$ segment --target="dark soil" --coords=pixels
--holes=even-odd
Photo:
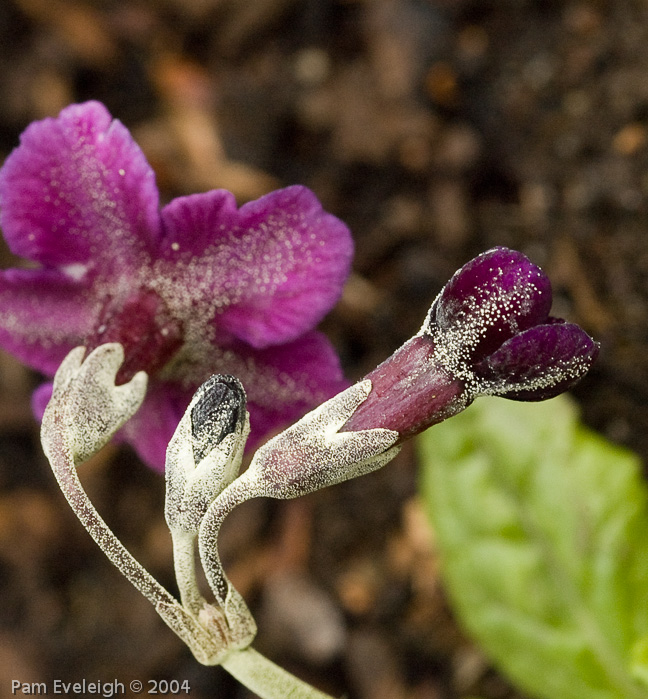
[[[352,228],[357,246],[354,271],[342,299],[322,326],[338,348],[349,378],[361,377],[417,331],[434,296],[458,266],[494,244],[521,249],[548,272],[555,288],[554,314],[581,324],[603,344],[598,365],[575,391],[587,424],[648,458],[648,5],[637,1],[468,0],[134,0],[4,0],[0,5],[0,156],[7,155],[30,120],[56,114],[67,103],[98,98],[131,129],[155,169],[164,198],[219,187],[231,189],[242,202],[284,184],[303,183]],[[234,582],[255,609],[259,622],[258,648],[325,691],[355,699],[521,698],[456,625],[441,585],[433,537],[416,496],[417,463],[410,447],[389,467],[376,474],[291,502],[253,501],[232,515],[222,536],[223,558]],[[200,667],[138,594],[116,573],[67,509],[41,452],[28,401],[39,378],[2,353],[0,371],[0,696],[10,696],[12,679],[26,682],[188,679],[193,698],[251,696],[220,669]],[[163,482],[124,448],[109,447],[82,469],[82,478],[98,507],[135,555],[173,591],[170,540],[163,521]],[[5,250],[2,265],[14,264]]]

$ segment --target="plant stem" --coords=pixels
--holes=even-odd
[[[163,604],[169,605],[178,604],[176,599],[148,573],[116,537],[99,514],[85,492],[77,473],[72,449],[60,430],[49,432],[46,452],[60,488],[79,520],[108,558],[131,583],[154,605]]]
[[[206,602],[198,590],[196,579],[195,558],[195,534],[176,530],[171,530],[173,545],[174,568],[182,605],[186,609],[197,617]]]
[[[332,697],[314,688],[286,671],[249,646],[244,650],[232,652],[222,661],[222,665],[228,672],[262,699],[333,699]]]
[[[202,521],[199,532],[199,550],[202,566],[216,599],[224,605],[230,591],[231,586],[222,568],[218,550],[218,537],[222,523],[228,514],[237,506],[243,502],[258,495],[253,485],[249,483],[248,470],[228,486],[211,504]]]
[[[77,472],[73,441],[66,432],[66,414],[54,405],[49,420],[44,421],[41,437],[43,447],[60,488],[79,520],[112,563],[154,606],[164,621],[189,647],[198,661],[206,665],[222,664],[226,670],[262,699],[333,699],[282,669],[248,646],[254,636],[256,626],[243,600],[229,583],[221,569],[216,548],[218,530],[226,514],[236,505],[253,495],[246,487],[245,479],[227,489],[228,496],[213,508],[211,523],[206,532],[208,542],[214,545],[214,554],[206,556],[208,562],[217,564],[218,572],[211,580],[217,597],[222,594],[225,602],[223,624],[234,622],[235,626],[228,629],[220,625],[220,617],[213,623],[203,626],[197,618],[204,601],[197,588],[195,577],[195,535],[177,531],[173,536],[175,566],[184,606],[179,603],[128,551],[107,525],[90,500],[82,485]]]
[[[73,448],[65,436],[64,421],[60,414],[56,414],[42,435],[42,443],[57,481],[70,506],[84,527],[109,559],[136,589],[154,605],[158,613],[165,622],[190,648],[198,660],[204,664],[215,664],[220,661],[224,649],[222,640],[211,635],[198,622],[196,618],[185,609],[178,602],[130,553],[110,529],[94,507],[83,488],[77,473]]]

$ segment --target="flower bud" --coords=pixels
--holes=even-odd
[[[198,389],[177,428],[167,450],[166,469],[167,492],[165,512],[169,528],[189,532],[197,532],[203,517],[213,499],[233,481],[239,471],[245,442],[249,433],[249,419],[247,414],[245,392],[240,382],[233,376],[214,375]]]
[[[550,316],[551,288],[549,280],[540,269],[519,252],[499,247],[486,252],[464,265],[451,279],[436,298],[419,333],[366,377],[372,381],[373,391],[343,427],[344,431],[365,430],[376,426],[398,431],[400,442],[463,410],[479,395],[496,395],[515,400],[536,401],[548,399],[568,389],[587,373],[598,353],[598,345],[578,326]]]

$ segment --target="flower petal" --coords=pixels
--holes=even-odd
[[[42,420],[46,408],[52,396],[53,390],[53,382],[50,381],[42,384],[32,393],[31,404],[34,415],[38,421]]]
[[[64,358],[74,347],[83,344],[83,338],[90,330],[96,313],[90,290],[86,283],[72,278],[56,270],[34,270],[11,269],[0,272],[0,346],[27,364],[46,374],[53,375]]]
[[[50,118],[31,124],[21,136],[21,144],[9,155],[0,173],[0,223],[11,250],[16,254],[49,266],[80,263],[121,269],[133,267],[140,252],[149,251],[159,236],[158,194],[154,175],[143,154],[123,125],[112,118],[103,105],[96,101],[65,108],[56,119]]]
[[[181,269],[191,283],[182,285],[191,290],[193,312],[200,308],[226,332],[256,348],[261,348],[295,339],[318,323],[338,299],[349,271],[353,249],[349,231],[341,221],[324,211],[314,194],[305,187],[295,186],[273,192],[238,209],[231,194],[219,190],[173,200],[162,212],[164,231],[162,254],[167,260],[177,261],[176,269]]]
[[[553,397],[563,392],[585,375],[598,355],[599,346],[578,325],[567,323],[554,322],[550,324],[536,326],[510,339],[491,355],[473,368],[478,379],[479,393],[497,395],[516,400],[527,401],[539,401]]]
[[[348,386],[341,369],[339,358],[329,340],[320,332],[312,331],[291,342],[259,350],[237,340],[225,348],[207,343],[184,349],[185,353],[167,374],[162,374],[160,378],[164,380],[176,381],[193,392],[210,373],[229,374],[236,376],[242,383],[247,395],[249,410],[253,415],[252,402],[259,409],[257,413],[262,424],[251,423],[252,432],[262,432],[276,425],[288,423]],[[188,354],[190,349],[196,351],[195,355]]]
[[[428,326],[437,326],[441,332],[453,331],[461,336],[461,342],[466,346],[467,360],[478,362],[490,354],[512,336],[533,326],[547,322],[552,300],[550,282],[546,275],[521,253],[502,247],[497,247],[478,256],[462,267],[448,282],[435,301],[427,321]]]

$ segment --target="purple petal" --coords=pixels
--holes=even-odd
[[[242,383],[246,392],[249,406],[253,403],[258,409],[259,421],[264,420],[260,425],[252,424],[252,432],[262,432],[279,424],[285,425],[348,386],[341,369],[339,359],[329,340],[320,332],[312,331],[289,343],[257,350],[241,342],[236,342],[227,347],[219,347],[206,343],[200,346],[185,347],[184,354],[174,366],[173,376],[167,377],[194,391],[211,373],[230,374],[236,376]],[[196,351],[193,355],[188,354],[190,350]]]
[[[238,209],[231,194],[219,190],[173,200],[162,212],[164,231],[162,254],[165,259],[179,262],[179,273],[185,275],[184,287],[190,289],[194,311],[199,309],[222,330],[257,349],[293,340],[316,325],[337,301],[349,272],[353,248],[349,231],[341,221],[324,211],[313,193],[300,185],[273,192]]]
[[[53,390],[53,382],[47,382],[42,384],[33,392],[31,400],[32,410],[38,422],[42,420],[45,410],[51,398]]]
[[[320,332],[312,331],[291,342],[258,350],[239,342],[226,349],[213,348],[210,360],[206,362],[210,373],[232,374],[242,382],[249,402],[278,415],[285,415],[285,421],[291,421],[295,415],[308,411],[341,390],[348,386],[341,369],[339,359],[329,340]],[[205,370],[196,367],[197,371],[191,378],[191,383],[196,386],[204,379]],[[177,374],[186,367],[178,368]]]
[[[52,270],[32,270],[10,269],[0,272],[0,346],[27,364],[46,374],[53,375],[63,359],[71,349],[83,343],[83,338],[91,329],[95,313],[91,292],[83,281],[77,281],[58,271]]]
[[[117,383],[128,381],[140,370],[144,370],[151,376],[157,374],[165,365],[171,361],[182,346],[184,341],[183,325],[168,307],[157,293],[151,289],[129,289],[127,284],[121,283],[121,294],[110,297],[103,303],[92,331],[85,339],[85,345],[90,350],[107,342],[119,342],[124,349],[125,359],[117,374]]]
[[[510,339],[491,355],[473,368],[478,379],[480,392],[523,401],[541,401],[555,396],[566,390],[585,375],[598,355],[598,345],[578,325],[555,322],[551,324],[536,326]]]
[[[393,430],[399,433],[399,442],[421,432],[428,427],[450,417],[466,407],[472,400],[463,381],[459,379],[437,362],[435,342],[428,336],[414,336],[379,366],[364,377],[372,382],[372,392],[344,425],[341,431],[359,431],[378,427]]]
[[[113,121],[104,106],[96,101],[65,108],[56,119],[50,118],[31,124],[21,136],[21,145],[9,155],[0,173],[0,224],[12,252],[48,266],[79,264],[110,266],[121,270],[133,267],[142,251],[150,252],[159,235],[158,198],[154,175],[143,154],[120,121]]]
[[[514,335],[535,325],[547,322],[552,300],[550,282],[542,270],[532,263],[521,253],[501,247],[483,253],[466,264],[451,278],[437,298],[431,310],[428,323],[439,328],[442,332],[450,330],[460,334],[470,361],[477,363]]]

